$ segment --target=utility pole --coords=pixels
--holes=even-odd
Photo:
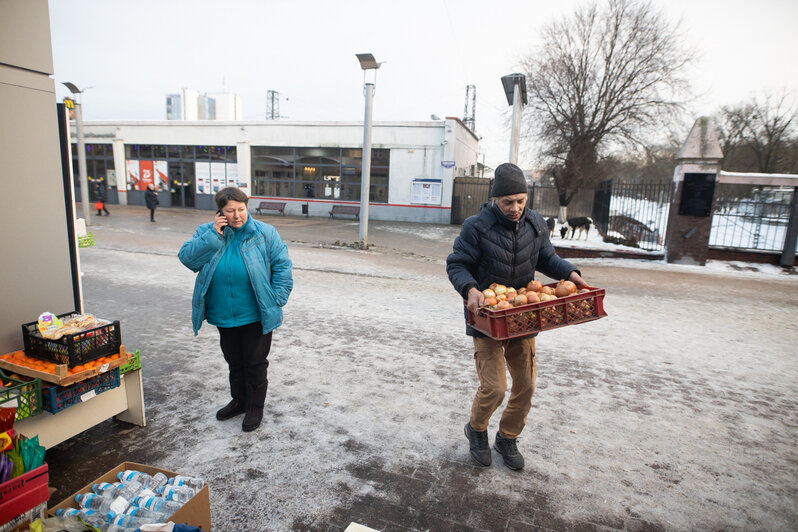
[[[525,78],[524,74],[514,73],[501,78],[508,104],[513,106],[513,111],[511,137],[509,158],[509,162],[517,165],[518,155],[518,148],[520,136],[520,127],[522,108],[523,105],[527,104],[527,96]]]
[[[277,120],[280,118],[279,101],[279,92],[274,90],[267,90],[266,120]]]
[[[382,63],[377,63],[372,53],[356,54],[364,73],[364,84],[365,106],[363,146],[361,173],[362,177],[361,184],[360,211],[359,244],[360,249],[368,249],[368,214],[370,194],[371,139],[372,129],[372,113],[374,90],[376,82],[376,72]],[[367,83],[365,79],[367,70],[372,70],[374,74],[374,83]]]
[[[85,146],[83,132],[82,109],[82,105],[75,100],[75,117],[77,129],[77,137],[78,165],[80,187],[81,191],[81,200],[83,215],[86,225],[90,227],[90,219],[89,196],[85,154]],[[62,83],[68,88],[73,95],[77,95],[83,92],[73,84],[68,82]]]
[[[466,85],[466,95],[464,112],[463,123],[473,132],[475,132],[475,106],[476,92],[475,85]]]

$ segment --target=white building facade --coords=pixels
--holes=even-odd
[[[184,120],[189,121],[206,120],[235,121],[243,119],[243,107],[241,95],[226,93],[202,94],[195,89],[183,88],[179,94],[171,94],[166,96],[166,120]]]
[[[327,216],[333,204],[359,205],[361,192],[363,126],[362,122],[214,121],[115,122],[84,122],[87,162],[90,187],[102,180],[109,184],[109,202],[143,205],[146,186],[152,182],[160,191],[160,205],[215,210],[213,195],[224,186],[238,186],[250,196],[250,210],[254,211],[260,201],[286,202],[285,214]],[[479,138],[457,118],[419,122],[378,122],[373,124],[369,211],[369,219],[450,224],[453,181],[456,176],[475,175]]]

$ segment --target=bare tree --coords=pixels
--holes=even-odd
[[[724,155],[724,168],[728,170],[741,171],[753,171],[765,173],[786,172],[793,172],[798,164],[795,149],[795,132],[798,121],[798,108],[791,103],[787,93],[783,93],[779,96],[767,95],[759,99],[755,99],[733,106],[726,106],[722,108],[718,118],[722,147]]]
[[[634,0],[609,0],[601,8],[596,4],[578,10],[568,17],[545,26],[542,32],[542,46],[523,60],[530,103],[526,110],[525,119],[527,130],[542,144],[541,154],[548,163],[548,170],[557,186],[561,219],[565,217],[567,206],[579,188],[593,185],[604,178],[600,159],[612,145],[642,146],[647,136],[657,127],[662,128],[680,113],[689,87],[683,73],[694,56],[683,48],[677,26],[669,24],[650,2],[641,3]]]

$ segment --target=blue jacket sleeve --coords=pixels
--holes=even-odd
[[[178,253],[179,260],[188,268],[195,272],[199,272],[204,265],[208,263],[217,251],[223,247],[223,240],[213,228],[213,223],[208,223],[198,227],[192,238],[184,243]]]
[[[271,285],[276,300],[279,306],[284,306],[287,302],[293,287],[292,272],[292,262],[289,257],[287,247],[280,237],[276,230],[272,230],[269,240],[269,257],[271,257],[270,267],[272,272]]]
[[[567,279],[572,271],[577,271],[581,276],[581,272],[570,262],[558,256],[549,236],[545,232],[542,242],[537,264],[536,269],[554,280]]]

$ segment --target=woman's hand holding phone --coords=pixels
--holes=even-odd
[[[216,213],[213,226],[216,232],[221,236],[223,236],[223,231],[224,227],[228,225],[227,218],[223,215],[221,210],[218,210]]]

